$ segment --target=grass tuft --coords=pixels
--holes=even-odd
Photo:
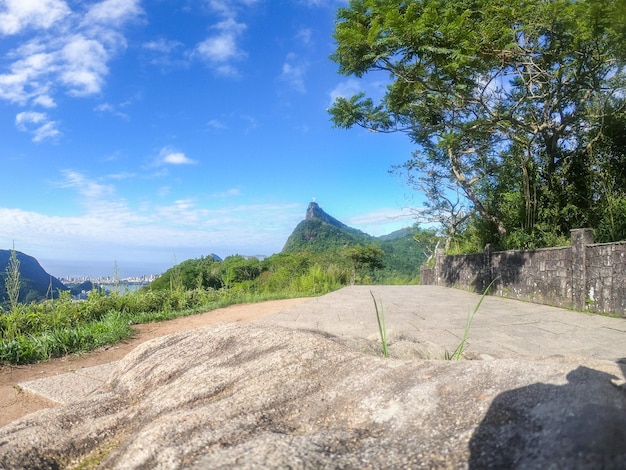
[[[372,291],[370,291],[374,304],[379,331],[380,336],[382,344],[383,357],[388,358],[389,356],[388,347],[387,332],[385,323],[384,312],[382,302],[381,300],[380,305],[380,312],[378,307],[378,303]]]
[[[466,344],[473,319],[475,315],[478,311],[483,301],[491,287],[493,285],[497,278],[489,284],[483,293],[479,301],[475,307],[473,311],[469,310],[465,326],[463,336],[459,344],[453,353],[445,352],[444,360],[453,360],[457,361],[460,360],[463,352],[465,350]]]

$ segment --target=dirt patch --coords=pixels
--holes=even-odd
[[[219,323],[252,321],[272,314],[311,299],[305,298],[297,298],[231,306],[204,313],[162,322],[138,325],[134,327],[136,334],[130,339],[118,344],[81,355],[72,355],[39,363],[20,366],[0,366],[0,426],[3,426],[25,415],[38,410],[55,406],[55,403],[44,398],[21,390],[18,383],[30,380],[62,374],[83,368],[107,363],[121,359],[138,345],[151,339],[169,334]]]

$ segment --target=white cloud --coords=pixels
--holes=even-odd
[[[26,124],[32,123],[33,124],[38,124],[46,120],[47,118],[45,113],[33,112],[20,112],[16,117],[15,122],[16,126],[19,130],[26,131],[27,129]]]
[[[20,250],[38,258],[43,256],[64,261],[108,261],[111,267],[122,251],[125,263],[158,262],[169,266],[174,252],[180,262],[188,257],[199,257],[213,252],[223,256],[234,254],[271,254],[279,251],[295,226],[302,218],[302,204],[286,203],[282,204],[226,205],[216,208],[203,207],[194,199],[178,199],[163,205],[140,204],[140,209],[134,209],[125,202],[101,198],[89,200],[82,213],[65,216],[52,216],[30,211],[0,207],[0,240],[16,240]],[[86,181],[79,178],[74,188],[79,188]],[[86,276],[98,273],[85,272]]]
[[[61,64],[61,70],[59,74],[60,81],[68,87],[70,94],[77,96],[85,96],[99,93],[104,83],[104,79],[108,72],[107,62],[108,56],[108,52],[99,41],[88,38],[78,35],[71,38],[64,46],[60,52],[59,57]]]
[[[298,60],[298,57],[294,54],[288,54],[288,55],[282,67],[280,78],[284,82],[288,83],[291,88],[300,93],[306,93],[306,88],[304,82],[304,78],[306,74],[307,64]]]
[[[113,185],[104,185],[91,180],[81,173],[71,170],[63,170],[61,173],[64,179],[55,185],[60,188],[66,188],[75,189],[82,196],[90,200],[96,200],[112,196],[115,192]]]
[[[119,27],[129,20],[140,16],[143,12],[140,6],[140,0],[104,0],[91,6],[85,16],[84,21],[89,24],[102,24],[108,27],[113,26]]]
[[[218,32],[209,37],[197,45],[195,49],[195,54],[212,65],[215,71],[222,75],[233,76],[237,76],[237,71],[231,62],[245,57],[246,53],[239,48],[237,43],[239,38],[246,28],[246,24],[238,23],[234,19],[230,18],[219,23],[212,28]]]
[[[186,60],[177,55],[179,49],[183,48],[184,44],[180,42],[176,41],[159,38],[159,39],[143,43],[141,47],[144,52],[144,57],[150,64],[165,68],[176,67],[186,65]]]
[[[62,0],[4,0],[0,5],[0,34],[9,35],[17,34],[28,28],[39,29],[47,29],[69,14],[70,10],[66,3]]]
[[[234,17],[241,8],[242,7],[250,7],[259,2],[261,0],[208,0],[206,3],[213,11],[225,17],[229,17],[230,18]]]
[[[40,142],[46,139],[52,139],[57,137],[61,134],[57,127],[57,122],[49,120],[47,114],[38,112],[21,112],[16,115],[15,124],[17,129],[23,132],[28,132],[32,134],[34,142]]]
[[[313,32],[312,29],[308,28],[303,28],[298,31],[296,35],[296,39],[303,44],[307,46],[311,45],[312,41],[312,36]]]
[[[212,194],[211,193],[211,197],[217,198],[221,198],[236,197],[241,195],[241,189],[239,188],[230,188],[225,191]]]
[[[120,111],[113,105],[109,103],[101,103],[94,108],[94,111],[101,113],[106,113],[111,114],[125,120],[129,120],[129,116],[127,114]]]
[[[183,153],[167,147],[160,150],[158,162],[160,164],[183,165],[194,164],[198,162],[189,158]]]
[[[415,222],[415,217],[411,210],[407,208],[383,208],[377,210],[361,214],[347,218],[343,221],[348,225],[357,228],[371,235],[376,236],[385,235],[402,228],[412,226]]]
[[[40,142],[47,139],[53,139],[61,135],[61,133],[56,127],[57,123],[53,121],[49,121],[44,124],[33,131],[33,142]]]
[[[33,100],[33,104],[41,106],[47,108],[55,108],[57,105],[53,98],[49,96],[45,95],[40,95]]]
[[[106,0],[94,3],[84,12],[78,3],[74,12],[63,0],[0,0],[0,34],[16,34],[29,27],[29,35],[18,39],[18,45],[5,53],[6,60],[0,66],[0,99],[23,106],[39,106],[50,108],[56,107],[55,96],[60,93],[67,93],[73,96],[82,97],[100,93],[109,72],[107,63],[127,44],[120,30],[127,22],[139,17],[142,13],[138,0]]]
[[[227,127],[224,123],[217,119],[210,119],[207,124],[210,128],[217,129],[226,129]]]
[[[354,95],[362,91],[360,83],[357,80],[351,79],[340,83],[329,93],[330,97],[330,104],[333,105],[337,98],[343,97],[344,98],[349,98]]]
[[[142,44],[142,48],[147,50],[156,52],[164,54],[168,54],[172,52],[183,44],[177,41],[168,40],[161,38],[160,39],[152,41],[147,42]]]

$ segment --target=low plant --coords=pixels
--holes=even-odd
[[[388,347],[387,332],[385,323],[384,312],[382,302],[381,300],[380,305],[380,311],[378,307],[378,302],[375,297],[372,291],[370,291],[374,304],[376,315],[379,331],[380,336],[382,344],[383,357],[388,358],[389,354],[388,351]]]
[[[446,351],[444,356],[445,360],[453,360],[457,361],[461,359],[462,354],[465,348],[472,322],[475,315],[478,311],[483,301],[491,287],[493,285],[497,278],[490,283],[484,291],[479,301],[475,307],[473,311],[470,310],[467,317],[463,335],[461,340],[459,344],[453,353]]]

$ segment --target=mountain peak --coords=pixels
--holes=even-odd
[[[311,202],[308,206],[305,217],[305,220],[320,220],[333,226],[340,228],[349,228],[349,227],[325,212],[321,208],[316,202]]]

